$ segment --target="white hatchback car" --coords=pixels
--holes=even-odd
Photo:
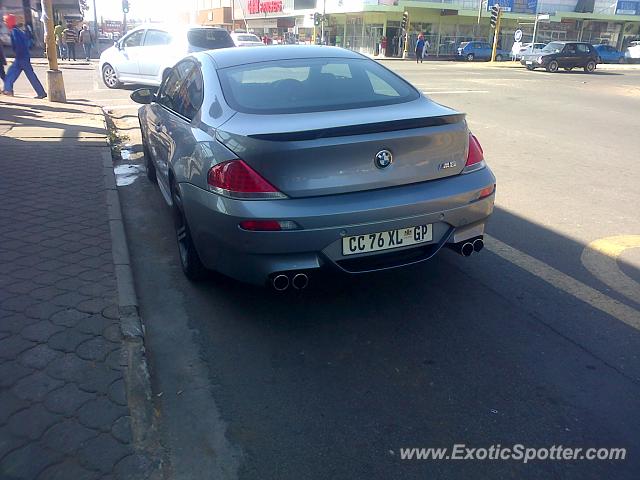
[[[194,52],[235,46],[230,34],[224,28],[206,27],[185,27],[181,29],[167,28],[157,25],[145,25],[134,29],[101,54],[99,67],[103,81],[108,88],[118,88],[124,83],[132,83],[153,86],[159,86],[165,76],[178,61],[187,55]]]
[[[640,61],[640,41],[631,41],[625,53],[625,59],[630,63],[632,63]]]
[[[254,34],[248,33],[232,32],[231,36],[236,46],[240,47],[253,46],[266,46],[259,37]]]

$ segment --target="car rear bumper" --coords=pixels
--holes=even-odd
[[[358,273],[397,267],[426,260],[448,243],[456,243],[483,235],[485,222],[493,210],[495,193],[478,200],[479,191],[494,184],[496,179],[488,167],[476,172],[417,184],[378,190],[328,196],[279,200],[249,201],[229,199],[187,183],[179,184],[189,226],[200,257],[205,266],[242,281],[263,285],[269,276],[279,272],[306,271],[327,267],[332,267],[347,273]],[[433,238],[429,243],[378,252],[342,256],[342,238],[411,227],[432,224]],[[269,219],[294,221],[301,227],[297,230],[270,232],[245,231],[239,227],[240,221],[249,219]]]

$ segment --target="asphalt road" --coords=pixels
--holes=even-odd
[[[464,111],[498,179],[497,202],[485,251],[468,259],[448,251],[420,266],[365,277],[312,279],[312,287],[300,295],[280,295],[217,277],[196,286],[185,281],[180,270],[169,211],[157,190],[133,167],[121,166],[121,194],[152,369],[153,386],[173,478],[308,479],[491,478],[636,479],[640,470],[640,195],[637,159],[640,148],[640,70],[609,70],[590,75],[579,72],[552,74],[468,64],[388,62],[389,66],[439,102]],[[521,444],[530,447],[626,447],[626,460],[598,461],[401,460],[400,448],[450,447],[456,444],[485,448]],[[64,73],[71,95],[107,105],[133,145],[129,164],[139,163],[135,111],[125,91],[111,92],[102,87],[89,66]]]

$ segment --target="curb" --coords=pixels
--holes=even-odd
[[[138,454],[138,465],[147,472],[143,478],[162,478],[162,451],[157,435],[157,428],[154,418],[154,411],[150,378],[144,343],[145,330],[140,316],[123,219],[119,194],[117,189],[110,147],[101,148],[104,181],[107,192],[108,215],[112,245],[112,255],[115,268],[120,326],[124,344],[123,357],[125,368],[124,378],[127,401],[131,416],[131,428],[134,448]]]

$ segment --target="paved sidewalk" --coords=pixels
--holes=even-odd
[[[106,138],[100,109],[79,103],[57,104],[24,98],[0,96],[0,312],[0,478],[4,480],[23,479],[70,480],[123,478],[128,479],[148,478],[151,470],[148,458],[135,448],[125,382],[127,357],[120,325],[116,282],[103,162]]]

